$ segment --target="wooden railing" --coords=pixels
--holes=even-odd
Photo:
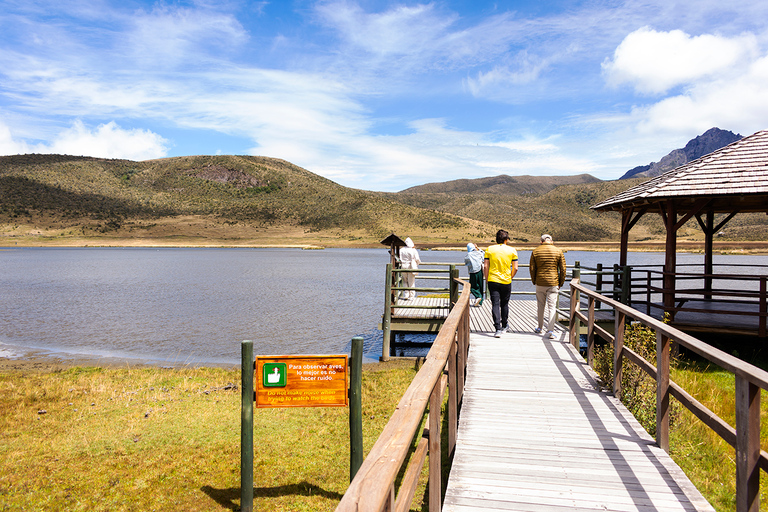
[[[689,316],[681,322],[676,314],[681,313],[698,315],[707,314],[713,322],[707,322],[703,325],[708,330],[718,329],[763,337],[768,337],[768,276],[765,272],[766,265],[723,264],[718,266],[744,268],[746,272],[716,273],[711,274],[680,271],[670,274],[664,272],[661,265],[629,265],[622,267],[618,265],[605,269],[599,263],[596,268],[580,266],[581,284],[589,284],[597,292],[607,295],[613,299],[643,310],[646,314],[659,318],[668,312],[674,323],[685,324],[688,329],[694,329]],[[663,283],[666,275],[674,276],[675,290],[665,290]],[[676,267],[702,267],[696,264],[684,264]],[[590,283],[584,278],[589,275],[595,277]],[[597,309],[601,311],[601,304],[598,300]],[[717,317],[724,318],[716,325]],[[755,270],[763,272],[755,275]],[[741,319],[733,322],[734,317]]]
[[[447,408],[448,450],[449,458],[455,449],[459,408],[464,387],[469,338],[469,306],[470,288],[467,282],[456,280],[463,288],[457,302],[441,328],[427,355],[424,363],[409,386],[389,421],[352,481],[337,508],[337,512],[358,511],[408,511],[418,485],[418,478],[429,453],[429,511],[434,512],[441,510],[442,489],[441,441],[442,405],[446,390],[448,394]],[[407,458],[408,464],[397,490],[395,483]],[[424,429],[422,425],[427,408],[429,413]],[[408,455],[414,443],[416,447],[409,459]]]
[[[621,378],[624,359],[634,362],[657,382],[656,437],[657,445],[669,452],[669,400],[672,395],[685,407],[736,450],[736,503],[738,512],[759,511],[759,485],[760,469],[768,472],[768,453],[760,449],[760,397],[762,389],[768,389],[768,372],[758,368],[630,307],[586,288],[575,277],[571,282],[570,340],[578,349],[579,337],[579,323],[587,324],[587,361],[593,367],[595,335],[613,344],[614,349],[613,380],[612,384],[613,392],[618,399],[621,395]],[[670,339],[735,375],[735,408],[736,428],[730,425],[671,380],[669,367]],[[624,345],[624,327],[629,318],[655,330],[657,339],[656,366],[652,364]],[[595,323],[595,305],[598,301],[615,311],[615,335],[610,334]],[[582,297],[586,297],[588,304],[587,316],[579,310]]]

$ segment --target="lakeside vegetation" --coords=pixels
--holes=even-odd
[[[589,206],[640,183],[641,179],[601,181],[588,175],[565,177],[500,176],[423,185],[397,193],[373,192],[347,188],[285,161],[263,157],[222,155],[178,157],[138,162],[58,155],[20,155],[0,157],[0,245],[268,245],[372,246],[393,232],[412,237],[424,246],[465,245],[468,240],[487,244],[499,228],[507,229],[516,244],[535,244],[541,232],[549,232],[558,242],[618,242],[620,230],[619,214],[593,212]],[[768,239],[768,217],[757,214],[737,215],[718,236],[718,241],[763,241]],[[648,214],[631,230],[631,241],[663,241],[664,231],[657,215]],[[680,241],[702,242],[703,235],[695,220],[690,221],[678,233]]]
[[[194,368],[173,369],[73,367],[62,371],[0,371],[0,510],[207,511],[240,509],[240,369]],[[295,408],[254,410],[254,510],[309,511],[333,511],[349,483],[349,425],[347,408]],[[413,362],[394,361],[386,364],[364,365],[362,388],[364,451],[368,453],[415,374]],[[415,500],[425,492],[425,479]]]
[[[718,512],[728,512],[736,509],[736,476],[735,450],[673,397],[670,401],[670,455],[702,494]],[[690,353],[672,358],[670,362],[670,378],[731,426],[735,426],[735,378],[733,374]],[[656,382],[637,366],[627,361],[623,365],[621,401],[650,435],[655,436],[656,424]],[[640,324],[630,324],[625,331],[624,344],[652,364],[656,364],[656,332]],[[613,349],[609,343],[595,348],[595,370],[603,383],[612,382]],[[768,363],[761,349],[733,341],[717,348],[723,350],[742,351],[741,356],[750,363],[763,369],[768,369]],[[768,398],[762,397],[760,412],[762,450],[768,450]],[[768,479],[760,478],[760,498],[763,502],[768,496]]]

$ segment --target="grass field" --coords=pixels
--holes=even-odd
[[[208,511],[240,509],[240,371],[211,368],[186,369],[74,367],[60,371],[0,371],[0,510]],[[344,408],[257,409],[254,420],[254,510],[313,511],[334,510],[349,483],[349,439],[348,410]],[[370,449],[415,374],[413,363],[394,362],[366,367],[363,374],[363,420],[365,453]]]

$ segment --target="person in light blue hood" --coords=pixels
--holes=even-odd
[[[475,244],[471,242],[467,244],[467,254],[465,257],[465,264],[468,270],[472,296],[471,300],[471,304],[478,306],[482,305],[483,299],[483,268],[484,252],[478,248]]]

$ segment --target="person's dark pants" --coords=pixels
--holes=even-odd
[[[492,303],[492,315],[495,329],[498,331],[508,326],[508,319],[509,301],[511,294],[511,284],[503,284],[487,281],[488,291],[490,295]]]
[[[478,272],[469,274],[469,280],[471,288],[471,294],[476,298],[481,300],[483,293],[483,271]]]

